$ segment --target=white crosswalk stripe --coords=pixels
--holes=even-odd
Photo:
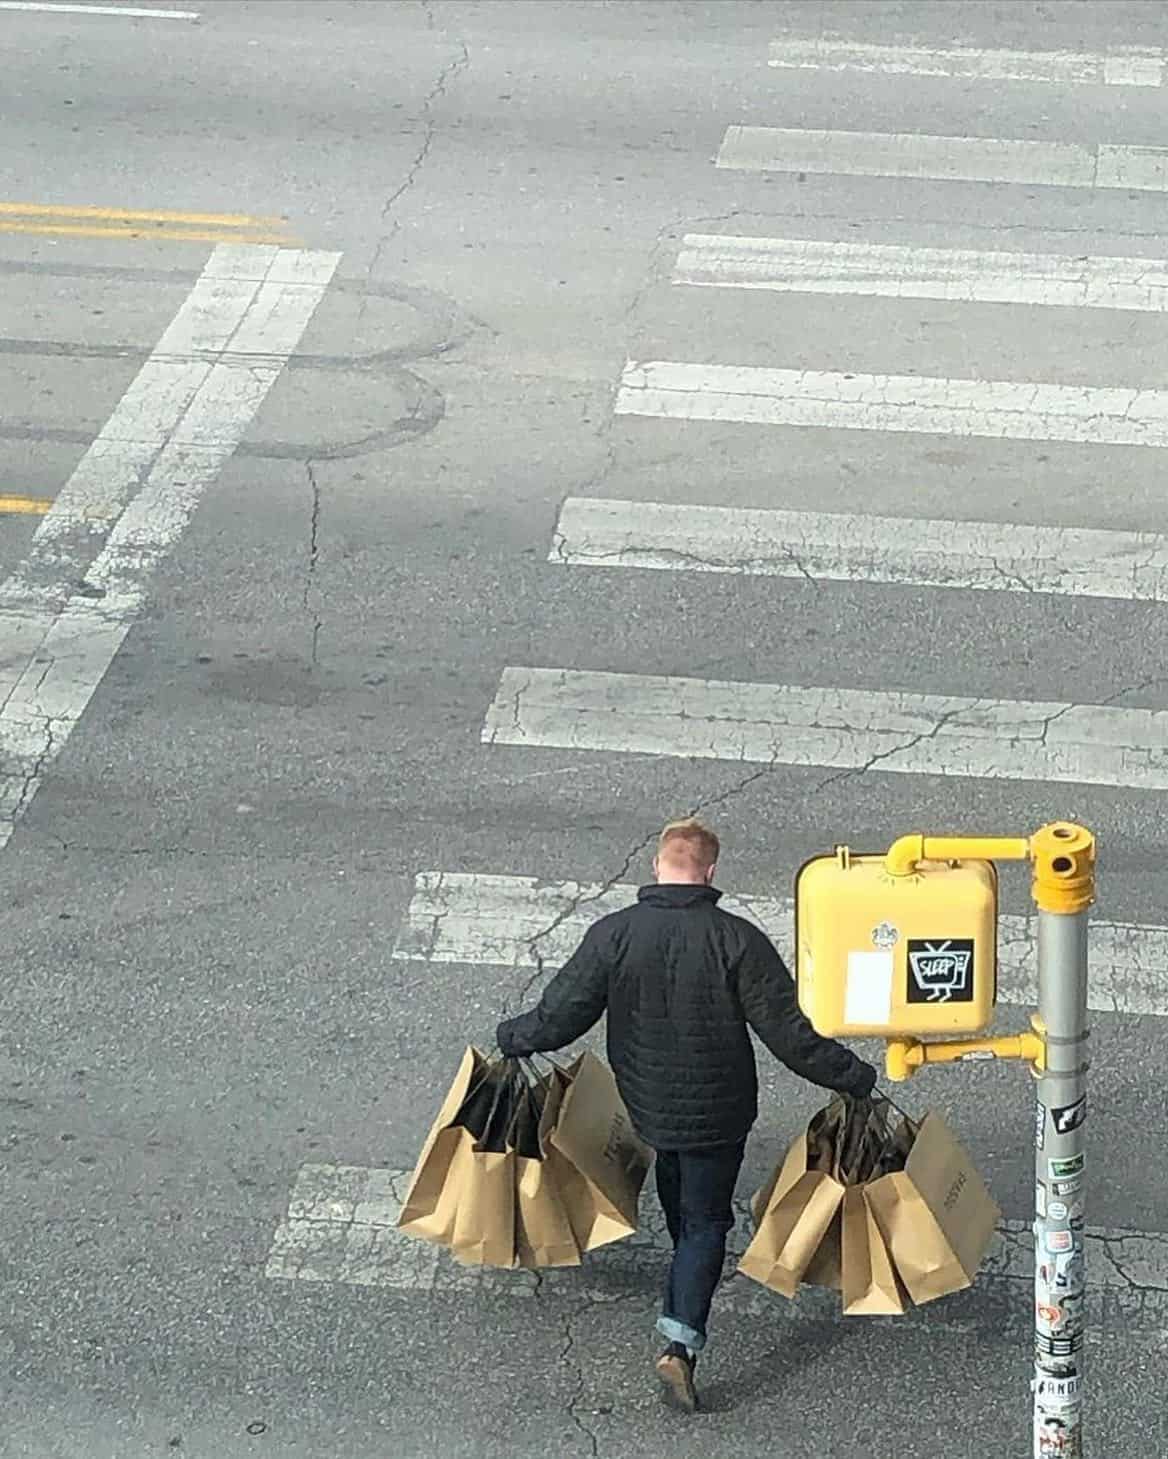
[[[824,513],[569,497],[563,502],[548,559],[561,565],[732,574],[1120,599],[1168,602],[1168,535],[836,513]]]
[[[887,177],[1098,189],[1119,188],[1159,192],[1168,190],[1168,148],[1111,144],[1090,146],[1068,143],[942,135],[814,130],[733,125],[727,129],[715,163],[720,169]]]
[[[1032,51],[962,47],[930,47],[916,44],[892,45],[859,43],[827,38],[787,38],[771,42],[769,63],[772,68],[991,80],[1012,80],[1057,84],[1098,84],[1116,86],[1157,87],[1164,84],[1166,70],[1165,53],[1161,48],[1132,48],[1100,53],[1084,53],[1064,50]]]
[[[1071,386],[1040,382],[971,380],[666,361],[629,362],[624,369],[614,412],[667,419],[1030,440],[1155,447],[1168,447],[1168,391]]]
[[[698,287],[723,287],[787,292],[1162,312],[1168,309],[1168,261],[1150,258],[1067,255],[906,246],[829,240],[686,234],[672,276],[675,284]]]
[[[420,872],[392,954],[396,960],[515,969],[541,969],[549,975],[568,958],[594,920],[633,903],[637,894],[635,885],[549,881],[533,877],[445,872]],[[1168,1017],[1168,926],[1127,924],[1097,919],[1090,924],[1090,1005],[1095,1011],[1133,1016]],[[1036,999],[1036,921],[1032,915],[1002,915],[999,924],[998,1000],[1005,1006],[1033,1007]],[[793,905],[789,898],[740,894],[722,898],[721,906],[756,923],[787,953],[793,948]]]
[[[486,717],[481,737],[488,744],[631,753],[764,764],[1123,787],[1141,790],[1168,790],[1168,710],[1123,709],[1112,706],[873,691],[559,669],[507,667]]]

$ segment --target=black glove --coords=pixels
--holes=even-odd
[[[510,1027],[513,1020],[505,1020],[499,1023],[496,1032],[496,1043],[502,1055],[506,1058],[513,1058],[518,1056],[518,1052],[515,1048],[510,1037]]]

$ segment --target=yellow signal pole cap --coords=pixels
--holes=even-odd
[[[1032,886],[1033,899],[1040,910],[1058,914],[1075,914],[1086,910],[1095,901],[1095,838],[1088,830],[1076,824],[1057,822],[1043,827],[1031,837],[1030,846],[1033,873]]]

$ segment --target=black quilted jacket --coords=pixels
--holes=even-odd
[[[798,1074],[823,1087],[860,1096],[871,1091],[876,1072],[839,1043],[819,1036],[799,1009],[793,980],[770,940],[752,924],[717,907],[719,891],[699,885],[664,884],[642,887],[635,905],[606,916],[591,927],[577,951],[551,981],[536,1008],[499,1025],[497,1039],[504,1055],[516,1056],[562,1048],[580,1038],[607,1012],[608,1054],[620,1091],[640,1136],[658,1150],[689,1149],[744,1140],[757,1116],[757,1074],[748,1025],[777,1058]]]

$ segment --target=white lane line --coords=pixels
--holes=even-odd
[[[595,919],[635,902],[637,888],[631,884],[604,885],[495,874],[424,872],[416,875],[414,891],[393,949],[395,960],[522,969],[541,968],[549,975],[565,962]],[[1089,1005],[1095,1011],[1133,1016],[1168,1016],[1168,927],[1092,919],[1089,925],[1090,962]],[[999,1001],[1006,1006],[1034,1007],[1037,995],[1037,927],[1034,915],[1002,915],[999,920]],[[787,957],[794,951],[793,904],[789,898],[738,893],[724,896],[721,906],[760,925]]]
[[[849,770],[1108,786],[1150,791],[1168,790],[1168,711],[1025,701],[555,669],[507,667],[481,730],[483,743]]]
[[[148,474],[171,422],[205,383],[211,366],[230,349],[232,357],[249,351],[242,330],[284,298],[285,288],[313,284],[314,257],[268,245],[224,245],[214,251],[196,283],[114,411],[38,526],[25,561],[0,587],[0,705],[15,681],[4,674],[19,662],[30,634],[34,645],[45,632],[43,617],[62,611],[111,526]]]
[[[719,167],[739,170],[892,177],[1091,188],[1122,188],[1150,191],[1168,191],[1168,148],[1103,144],[1097,146],[973,137],[770,128],[732,125],[727,130],[715,163]]]
[[[991,381],[663,361],[628,362],[623,370],[614,413],[672,419],[1119,445],[1168,447],[1168,391],[1113,387],[1081,387],[1029,381]]]
[[[0,0],[0,10],[30,12],[77,14],[86,14],[132,18],[195,20],[199,19],[199,12],[133,7],[56,3],[41,3],[37,0]]]
[[[805,293],[1168,312],[1168,261],[1150,258],[1092,257],[915,247],[817,240],[686,234],[672,277],[674,284]]]
[[[1058,84],[1095,84],[1154,87],[1164,84],[1165,52],[1158,48],[1134,48],[1101,53],[1082,53],[1070,51],[1023,51],[958,47],[938,48],[915,44],[895,45],[864,44],[832,39],[791,39],[771,42],[769,66],[782,69],[799,69],[993,80],[1014,80]]]
[[[264,1271],[269,1278],[471,1296],[485,1292],[529,1299],[537,1290],[533,1273],[461,1267],[444,1250],[401,1233],[396,1225],[410,1170],[330,1164],[303,1165],[296,1176],[285,1218],[278,1225]],[[1168,1233],[1088,1226],[1084,1240],[1090,1320],[1125,1318],[1141,1326],[1168,1321]],[[642,1201],[640,1227],[635,1236],[585,1257],[583,1267],[544,1271],[541,1293],[610,1300],[624,1292],[654,1292],[671,1245],[656,1199],[647,1193]],[[797,1304],[787,1304],[750,1281],[740,1279],[723,1283],[715,1300],[725,1314],[766,1312],[773,1321],[807,1322],[838,1308],[838,1296],[806,1290]],[[977,1285],[1005,1284],[1020,1297],[1035,1281],[1031,1223],[1005,1219],[982,1265]],[[741,1194],[735,1202],[736,1224],[728,1239],[728,1277],[752,1235],[749,1201]],[[901,1321],[924,1321],[932,1328],[943,1319],[933,1310],[907,1314]]]
[[[548,561],[563,565],[752,575],[804,579],[1017,592],[1168,602],[1168,535],[992,523],[568,497],[562,505]]]
[[[154,570],[177,542],[204,492],[237,446],[325,293],[341,255],[334,253],[294,253],[224,245],[215,250],[207,269],[40,526],[29,562],[0,589],[0,848],[7,842],[53,760],[59,754],[142,607]],[[91,565],[85,552],[87,531],[105,543]]]

